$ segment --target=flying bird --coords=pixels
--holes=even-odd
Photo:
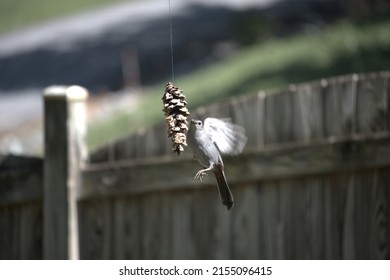
[[[217,181],[219,193],[222,203],[226,206],[228,210],[232,208],[234,204],[233,196],[228,185],[224,171],[224,166],[221,154],[232,155],[237,155],[242,152],[247,141],[244,128],[234,124],[228,119],[206,118],[203,123],[199,120],[192,119],[187,135],[187,141],[193,152],[194,157],[201,165],[204,169],[199,170],[193,178],[201,180],[205,176],[207,171],[212,171]]]

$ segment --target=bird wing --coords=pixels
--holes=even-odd
[[[224,154],[235,155],[241,153],[247,141],[247,137],[245,135],[245,129],[238,125],[231,123],[230,119],[206,118],[204,122],[204,130],[209,136],[216,145],[221,153]]]

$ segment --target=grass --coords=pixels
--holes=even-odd
[[[261,89],[267,89],[329,76],[355,72],[386,70],[390,69],[390,37],[387,32],[390,28],[390,21],[386,21],[363,26],[356,26],[348,22],[341,22],[317,34],[306,36],[302,35],[286,39],[268,41],[243,50],[225,61],[215,64],[184,77],[175,80],[175,84],[184,90],[190,108],[235,95],[256,92]],[[89,135],[89,147],[93,149],[109,141],[130,133],[138,128],[148,126],[163,119],[161,97],[164,90],[164,82],[160,86],[148,89],[137,108],[133,112],[119,111],[103,122],[91,124]]]
[[[279,87],[287,84],[351,72],[356,72],[389,69],[390,65],[390,37],[388,33],[390,26],[389,22],[357,28],[349,23],[341,23],[313,36],[299,36],[289,39],[272,41],[246,49],[227,61],[208,68],[178,81],[181,87],[186,90],[189,101],[194,105],[200,105],[211,99],[218,99],[233,95],[246,93],[275,87]]]
[[[23,27],[44,22],[55,18],[90,9],[112,4],[118,2],[122,2],[125,0],[48,0],[30,0],[26,1],[14,0],[0,0],[0,33],[4,33],[10,31]]]

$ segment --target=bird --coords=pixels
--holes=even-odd
[[[198,161],[203,168],[197,172],[194,178],[202,181],[203,177],[207,175],[206,171],[212,171],[216,179],[220,196],[222,203],[229,210],[234,206],[234,199],[227,182],[224,170],[224,166],[221,154],[232,155],[237,155],[242,152],[247,141],[244,128],[231,122],[230,119],[220,119],[207,117],[202,124],[202,120],[193,119],[191,120],[189,129],[187,133],[187,142],[193,153],[194,158]]]

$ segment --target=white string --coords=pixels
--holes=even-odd
[[[169,2],[169,16],[170,26],[169,31],[170,29],[170,44],[171,62],[172,80],[173,82],[174,80],[174,66],[173,49],[173,39],[172,22],[171,6],[171,2],[172,1],[168,0]]]

